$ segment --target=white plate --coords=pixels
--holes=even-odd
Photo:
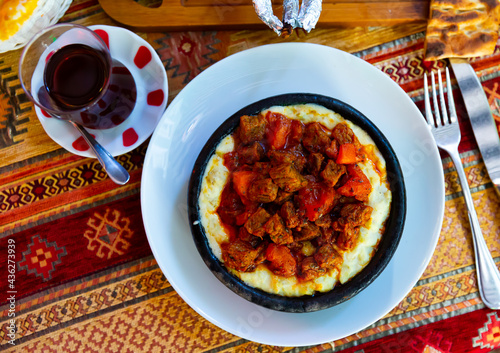
[[[168,98],[168,83],[165,69],[158,55],[150,44],[134,33],[126,29],[118,27],[101,25],[89,26],[103,38],[108,45],[112,57],[120,62],[129,70],[133,77],[136,85],[137,97],[135,105],[131,113],[124,122],[114,128],[100,130],[86,128],[104,148],[114,156],[126,153],[143,143],[153,132],[165,110]],[[95,156],[76,129],[68,123],[51,117],[35,105],[37,115],[46,133],[57,143],[68,151],[81,156],[95,158]],[[142,53],[149,51],[150,59],[144,67],[142,63],[139,68],[133,61],[140,49]]]
[[[438,239],[444,210],[444,176],[438,151],[420,112],[402,89],[387,76],[363,60],[333,48],[307,43],[286,43],[258,47],[231,56],[215,64],[200,74],[181,91],[168,108],[154,133],[147,152],[141,183],[141,204],[146,232],[154,255],[161,269],[178,294],[198,313],[219,327],[240,337],[265,344],[284,346],[299,346],[320,344],[344,337],[359,331],[381,318],[402,300],[418,280],[428,264]],[[207,268],[198,253],[191,236],[187,215],[187,187],[193,165],[207,139],[223,121],[244,106],[269,96],[294,92],[316,93],[340,99],[358,109],[377,125],[391,143],[402,165],[407,191],[407,216],[405,228],[400,244],[392,260],[382,274],[367,288],[349,301],[326,310],[302,314],[278,312],[260,307],[243,299],[224,286]]]

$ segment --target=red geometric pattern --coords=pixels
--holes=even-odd
[[[396,352],[437,353],[462,352],[485,353],[498,346],[498,313],[483,308],[477,293],[477,284],[472,270],[454,272],[455,269],[472,268],[472,251],[440,242],[424,277],[433,279],[419,283],[385,319],[364,330],[343,339],[309,348],[272,347],[238,338],[211,324],[196,313],[173,291],[154,297],[169,285],[158,268],[141,267],[141,274],[130,278],[138,269],[131,270],[125,275],[122,269],[138,267],[145,258],[153,262],[140,215],[139,177],[124,186],[118,187],[94,172],[99,169],[97,162],[72,158],[58,154],[67,164],[41,154],[15,169],[8,167],[0,177],[9,182],[0,182],[0,228],[8,222],[9,235],[0,239],[0,249],[6,249],[6,238],[15,238],[20,262],[23,253],[22,265],[27,266],[29,244],[34,246],[34,234],[49,247],[52,243],[68,252],[46,282],[22,269],[15,276],[21,312],[16,316],[19,340],[16,348],[4,345],[7,332],[4,325],[0,326],[0,351],[5,349],[9,352],[112,352],[196,351],[203,352],[325,352],[362,353]],[[254,47],[265,42],[266,33],[255,32],[180,32],[147,34],[148,39],[153,37],[174,89],[169,93],[173,97],[184,85],[217,60],[244,47]],[[415,100],[421,100],[423,72],[444,66],[444,62],[423,62],[423,33],[415,40],[404,39],[376,49],[368,49],[365,59],[392,78]],[[500,58],[471,60],[477,72],[483,73],[483,84],[496,118],[500,118],[500,78],[497,72]],[[90,23],[113,21],[106,18],[97,0],[75,0],[62,22]],[[496,214],[497,207],[484,206],[483,199],[492,198],[488,205],[500,205],[488,182],[482,162],[477,165],[467,167],[468,181],[488,189],[474,194],[480,204],[478,208]],[[466,234],[468,224],[464,207],[453,199],[446,202],[447,213],[455,212],[443,226],[443,236],[456,230]],[[3,112],[0,105],[0,144],[12,145],[15,130],[5,124],[16,124],[16,111]],[[455,92],[464,138],[460,150],[465,153],[477,147],[470,131],[459,92]],[[140,148],[119,157],[121,163],[138,176],[141,170],[146,148],[146,143]],[[1,58],[0,63],[0,90],[14,100],[22,89],[12,90],[16,65],[6,77]],[[446,172],[446,196],[456,196],[459,190],[455,172]],[[500,242],[498,221],[487,222],[497,256]],[[130,238],[120,233],[127,229],[124,223],[114,224],[125,218],[129,219]],[[92,232],[94,250],[87,248],[90,242],[83,234],[86,230]],[[34,160],[37,174],[24,171]],[[0,268],[6,268],[6,257],[0,256]],[[116,244],[121,254],[104,247]],[[11,126],[32,130],[24,123]],[[51,167],[41,165],[47,160],[55,165]],[[5,285],[3,280],[0,284],[0,292],[5,292]],[[45,260],[40,253],[37,257],[38,263]],[[481,158],[474,151],[474,162]],[[42,210],[32,217],[31,210]],[[167,99],[168,92],[164,91],[162,101]],[[6,309],[5,296],[0,301]],[[94,219],[93,228],[88,224],[90,219]],[[316,41],[314,36],[304,41]],[[149,102],[156,102],[152,94]]]
[[[211,32],[207,33],[203,32],[186,32],[184,33],[169,33],[164,37],[156,41],[164,47],[156,51],[166,64],[165,67],[167,71],[174,70],[172,77],[184,76],[183,84],[186,84],[206,68],[215,62],[210,56],[218,51],[211,47],[221,41],[216,38],[216,32]]]
[[[399,84],[409,81],[411,79],[422,76],[424,70],[422,58],[421,56],[415,56],[413,57],[407,57],[381,63],[375,66],[382,64],[381,70],[389,76],[396,82]]]
[[[452,342],[444,338],[444,335],[438,331],[430,330],[421,335],[417,335],[410,340],[409,345],[415,352],[430,353],[447,353],[451,352]]]
[[[22,184],[13,186],[8,186],[4,188],[0,184],[0,213],[8,211],[20,207],[29,205],[39,200],[48,199],[69,191],[76,190],[88,185],[95,184],[108,177],[97,160],[88,160],[88,163],[77,167],[56,173],[52,175],[47,175],[39,179]],[[147,146],[145,145],[119,157],[121,164],[129,171],[137,169],[142,167]]]
[[[4,63],[4,59],[0,57],[0,149],[13,145],[18,141],[19,136],[26,132],[26,128],[21,128],[22,123],[26,123],[27,119],[20,114],[22,102],[26,102],[27,98],[17,78],[17,70]],[[30,107],[25,111],[31,111]]]
[[[18,264],[18,271],[26,270],[28,274],[34,274],[46,281],[52,278],[52,273],[55,269],[57,265],[61,263],[61,258],[67,255],[65,247],[58,247],[56,242],[49,242],[45,239],[41,239],[39,235],[35,235],[32,239],[32,242],[28,245],[28,249],[22,253],[22,260]]]
[[[478,330],[478,336],[473,339],[473,347],[487,348],[492,349],[500,346],[500,321],[498,317],[496,312],[492,312],[487,315],[488,319],[484,326]]]
[[[131,194],[92,208],[88,210],[76,208],[64,217],[40,224],[28,229],[18,231],[15,235],[16,251],[19,257],[18,261],[15,286],[17,291],[16,299],[33,295],[42,289],[46,290],[94,273],[108,269],[121,264],[151,256],[151,251],[145,234],[140,211],[140,193]],[[36,268],[36,261],[40,262],[50,256],[46,261],[57,260],[57,249],[64,249],[62,264],[54,263],[55,271],[49,272],[50,267]],[[0,293],[5,293],[8,289],[8,281],[0,281]],[[0,239],[0,249],[4,249],[6,254],[8,236]],[[7,256],[0,256],[0,268],[7,268]],[[51,249],[52,255],[37,254],[36,248],[41,248],[47,252],[47,248]],[[84,236],[84,231],[90,231],[87,236],[96,238],[89,249],[89,242]],[[6,304],[7,296],[2,296],[0,300],[0,306]],[[94,219],[93,226],[89,225],[89,219]],[[40,243],[42,238],[45,242],[45,249]],[[101,246],[102,258],[97,254]],[[121,233],[116,235],[114,229]],[[37,277],[36,273],[44,273]],[[40,236],[33,239],[34,235]],[[36,255],[38,259],[32,259]]]
[[[130,223],[130,219],[126,217],[121,217],[120,211],[116,210],[106,209],[105,214],[95,213],[87,222],[88,228],[83,234],[88,241],[87,249],[95,252],[98,257],[110,259],[114,255],[123,255],[130,246],[130,242],[126,240],[131,238],[134,233],[129,227]]]

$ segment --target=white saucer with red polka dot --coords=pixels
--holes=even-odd
[[[104,148],[115,157],[128,152],[139,146],[152,134],[165,110],[168,98],[168,85],[166,72],[160,58],[150,44],[134,33],[124,28],[102,25],[96,25],[88,27],[97,33],[109,47],[111,57],[122,63],[130,72],[134,79],[137,91],[137,98],[131,114],[121,124],[109,129],[87,129]],[[62,147],[75,154],[86,157],[96,157],[93,153],[80,134],[72,125],[65,121],[51,117],[37,106],[35,106],[36,113],[47,134]]]

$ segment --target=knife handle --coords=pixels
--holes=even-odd
[[[456,168],[466,204],[471,227],[474,250],[476,261],[476,269],[479,292],[482,300],[486,306],[492,309],[500,309],[500,273],[490,253],[481,231],[480,226],[469,187],[467,179],[458,151],[448,151],[449,154]]]

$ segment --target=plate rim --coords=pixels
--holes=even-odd
[[[167,119],[177,100],[182,99],[182,93],[203,77],[207,75],[223,64],[227,66],[234,61],[253,55],[261,55],[267,51],[285,49],[292,51],[326,51],[330,56],[352,60],[372,71],[378,71],[375,67],[362,59],[350,54],[331,47],[312,43],[280,43],[278,44],[268,44],[242,51],[226,57],[205,70],[188,84],[169,105],[158,125],[162,125]],[[295,338],[286,341],[262,339],[254,335],[246,336],[236,331],[218,318],[211,317],[204,308],[197,307],[183,290],[183,286],[169,280],[172,286],[186,303],[203,317],[214,324],[231,333],[260,343],[282,346],[295,346],[314,345],[328,342],[356,332],[352,332],[339,337],[334,334],[327,338],[303,340]],[[415,280],[403,287],[399,300],[403,299],[423,274],[431,258],[438,240],[444,214],[444,178],[439,178],[437,188],[440,194],[436,201],[437,208],[441,210],[434,223],[433,232],[430,237],[426,252],[422,259],[420,267],[415,270]],[[380,71],[379,76],[384,78],[394,89],[407,103],[408,108],[415,114],[422,116],[420,111],[406,94],[400,86]],[[153,157],[152,151],[158,137],[157,128],[151,139],[146,156],[142,176],[143,181],[150,179],[150,175],[154,174],[152,169],[148,169]],[[152,225],[148,224],[147,206],[142,208],[142,214],[147,237],[154,255],[157,260],[160,255],[153,245]],[[436,146],[434,144],[430,153],[434,156],[433,161],[434,167],[439,166],[434,171],[444,177],[443,171],[441,167],[441,160]],[[363,329],[378,320],[390,311],[398,302],[396,301],[388,307],[385,307],[382,313],[376,318],[366,322],[358,329]],[[141,205],[147,204],[147,188],[146,183],[141,183]],[[163,267],[161,258],[158,263],[168,280],[169,269]],[[426,135],[430,137],[430,131]],[[306,315],[304,314],[291,314],[295,315]]]

